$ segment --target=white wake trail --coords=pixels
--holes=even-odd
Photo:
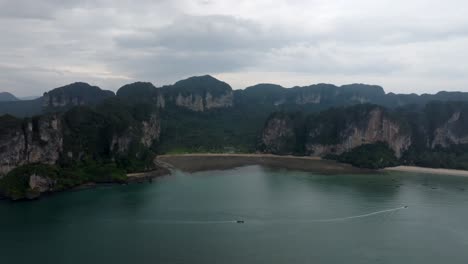
[[[408,208],[407,206],[403,206],[397,208],[382,210],[365,214],[337,218],[319,219],[312,219],[296,220],[292,219],[276,220],[263,220],[254,220],[250,221],[245,218],[245,223],[251,222],[258,223],[278,222],[289,223],[287,222],[296,223],[302,223],[325,222],[336,222],[349,220],[353,219],[364,218],[373,216],[387,213],[391,213]],[[185,225],[201,225],[224,224],[243,224],[244,220],[230,220],[214,221],[206,220],[208,221],[194,220],[142,220],[139,222],[146,223],[159,224],[178,225],[176,224]]]
[[[310,222],[328,222],[343,221],[352,219],[363,218],[377,215],[386,213],[393,212],[407,208],[406,206],[402,206],[402,207],[378,211],[360,215],[356,215],[352,216],[338,218],[322,219],[310,220]]]
[[[208,225],[215,224],[230,224],[237,223],[237,220],[214,221],[204,221],[186,220],[144,220],[139,222],[145,223],[164,224],[171,225],[175,224],[176,225],[205,225],[210,224]]]

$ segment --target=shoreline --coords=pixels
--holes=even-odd
[[[368,173],[391,172],[398,172],[419,173],[441,175],[459,176],[468,177],[468,170],[463,170],[409,166],[404,166],[390,167],[377,170],[357,168],[347,164],[329,160],[325,160],[319,157],[307,156],[299,156],[285,155],[285,156],[270,154],[238,154],[216,153],[196,153],[192,154],[173,154],[161,155],[156,158],[157,162],[171,166],[184,171],[193,172],[208,170],[220,170],[252,165],[262,165],[271,167],[309,171],[328,173]]]
[[[419,173],[430,174],[441,175],[460,176],[464,177],[468,177],[468,171],[466,170],[447,169],[439,168],[432,168],[413,166],[399,166],[395,167],[391,167],[382,169],[383,171],[396,172],[402,172]]]
[[[350,174],[363,173],[374,173],[379,171],[374,170],[358,168],[350,165],[330,160],[324,160],[319,157],[305,156],[284,156],[269,154],[219,154],[208,153],[204,154],[173,154],[157,156],[156,163],[169,165],[171,167],[187,172],[191,173],[200,171],[232,169],[238,167],[254,165],[260,165],[275,168],[280,168],[313,172],[328,174],[346,173]]]

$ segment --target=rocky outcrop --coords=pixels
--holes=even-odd
[[[435,148],[436,146],[447,147],[451,145],[464,144],[468,144],[468,129],[464,129],[464,120],[461,118],[467,113],[462,113],[460,110],[453,112],[448,120],[434,130],[432,140],[430,143],[430,147]]]
[[[156,103],[157,107],[161,108],[165,108],[166,104],[166,102],[164,96],[162,94],[158,94],[156,101]]]
[[[192,94],[185,96],[179,93],[176,98],[174,103],[178,106],[187,108],[193,111],[204,111],[205,107],[204,106],[203,99],[200,95],[196,94]]]
[[[321,95],[319,94],[301,94],[297,96],[295,100],[295,103],[300,105],[309,104],[320,104],[321,100]]]
[[[50,179],[50,178],[35,174],[32,174],[29,178],[29,188],[37,192],[42,193],[50,191],[55,185],[55,180]]]
[[[63,149],[63,143],[62,122],[58,115],[52,115],[50,116],[43,116],[37,119],[34,119],[27,123],[25,134],[27,138],[26,142],[27,144],[25,154],[26,152],[26,159],[28,163],[56,164],[54,163],[58,160]]]
[[[410,147],[411,143],[411,135],[410,131],[404,128],[402,124],[388,116],[382,108],[378,107],[374,107],[365,113],[356,120],[329,120],[329,122],[345,122],[336,126],[334,130],[336,138],[330,143],[323,143],[317,140],[323,133],[327,133],[323,126],[319,125],[312,129],[308,134],[308,141],[306,148],[308,153],[315,156],[323,156],[329,154],[336,154],[338,155],[364,144],[371,144],[380,142],[384,142],[388,144],[390,148],[394,150],[397,157],[401,157],[404,151]]]
[[[118,154],[128,154],[132,142],[139,142],[145,149],[150,148],[153,144],[159,140],[161,129],[161,124],[158,114],[153,113],[148,120],[141,122],[134,126],[129,127],[123,134],[113,136],[110,146],[111,152]]]
[[[294,151],[296,143],[296,133],[294,127],[294,122],[289,116],[285,114],[279,113],[280,114],[275,114],[267,121],[262,133],[261,140],[261,150],[267,153],[280,154],[292,154]]]
[[[233,105],[233,95],[232,91],[229,91],[225,93],[218,96],[215,96],[211,95],[208,91],[205,97],[205,109],[223,108],[232,107]]]
[[[47,115],[36,118],[23,120],[15,120],[15,125],[9,127],[1,130],[0,139],[0,174],[5,174],[17,166],[33,163],[53,164],[58,160],[63,148],[63,137],[60,118],[56,115]]]
[[[4,175],[18,166],[30,164],[45,164],[54,165],[62,158],[67,158],[70,160],[78,160],[85,155],[94,155],[94,153],[82,153],[95,146],[87,146],[86,140],[80,142],[81,145],[72,146],[68,145],[64,148],[64,135],[72,133],[69,129],[64,127],[63,115],[53,114],[22,120],[11,117],[2,117],[1,124],[8,124],[0,130],[0,174]],[[155,112],[147,120],[139,121],[135,121],[122,133],[115,133],[111,135],[111,140],[107,144],[111,158],[114,155],[124,156],[135,150],[133,143],[135,143],[139,146],[136,151],[143,151],[151,147],[153,143],[159,140],[161,126],[159,117]],[[96,134],[101,134],[110,127],[102,127],[91,133]]]
[[[193,77],[177,82],[173,85],[165,86],[159,89],[164,98],[158,101],[158,105],[163,105],[166,107],[169,105],[173,105],[191,110],[192,111],[201,112],[206,111],[211,109],[232,107],[234,103],[234,95],[231,87],[226,83],[220,81],[208,75],[202,76]]]
[[[133,138],[132,138],[131,134],[132,128],[130,128],[127,132],[122,135],[113,135],[110,147],[111,152],[119,154],[123,154],[128,152],[131,143]]]
[[[44,93],[42,100],[43,108],[47,110],[47,109],[51,109],[69,107],[90,104],[94,104],[98,103],[107,98],[114,96],[114,92],[102,90],[96,86],[92,86],[86,83],[82,83],[78,82],[51,90],[51,91]]]
[[[153,114],[148,121],[143,121],[141,126],[142,128],[142,134],[140,142],[147,148],[151,147],[153,143],[159,139],[160,134],[161,130],[161,126],[160,121],[157,115]]]
[[[180,107],[184,107],[193,111],[202,112],[211,109],[233,107],[233,93],[230,91],[223,94],[217,96],[213,96],[212,94],[208,92],[204,95],[196,94],[182,95],[180,92],[175,99],[175,104]]]

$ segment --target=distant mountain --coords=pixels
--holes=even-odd
[[[202,112],[211,109],[230,107],[233,106],[233,92],[231,87],[226,83],[218,80],[208,75],[203,76],[198,76],[179,81],[173,85],[169,85],[158,88],[154,87],[151,83],[138,82],[121,87],[117,92],[117,96],[120,98],[133,101],[149,101],[154,103],[163,108],[175,108],[173,107],[183,108],[198,112]]]
[[[0,115],[5,114],[9,114],[18,117],[29,117],[48,112],[58,112],[67,110],[75,106],[84,105],[94,105],[108,98],[116,96],[112,91],[103,90],[96,86],[92,86],[86,83],[78,82],[57,88],[45,93],[42,97],[30,100],[20,100],[4,102],[0,102]]]
[[[0,102],[11,101],[18,101],[19,99],[12,94],[7,92],[0,92]]]
[[[382,87],[374,85],[360,84],[354,84],[339,86],[331,84],[316,84],[308,86],[287,88],[274,84],[260,84],[240,90],[233,90],[230,85],[209,75],[191,77],[180,81],[172,85],[167,85],[159,88],[148,82],[138,82],[125,85],[118,90],[117,97],[123,100],[145,102],[154,104],[162,108],[172,109],[179,108],[197,112],[202,112],[216,109],[237,108],[265,118],[265,113],[270,113],[276,111],[303,111],[307,113],[315,112],[338,106],[348,106],[368,103],[393,108],[402,107],[408,105],[417,105],[422,106],[432,101],[468,101],[468,92],[440,92],[436,94],[402,94],[386,93]],[[114,96],[114,92],[102,90],[98,87],[84,83],[78,82],[51,90],[42,97],[22,103],[0,102],[0,114],[9,114],[20,117],[35,115],[49,111],[62,111],[78,105],[92,105]],[[42,106],[38,106],[39,101]]]
[[[98,103],[102,101],[107,98],[115,96],[114,92],[110,91],[102,90],[96,86],[92,86],[86,83],[79,82],[71,84],[62,87],[56,88],[43,94],[43,108],[49,108],[56,109],[65,108],[82,105],[90,105]]]

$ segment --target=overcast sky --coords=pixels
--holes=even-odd
[[[124,84],[136,81],[151,81],[157,86],[168,84],[189,76],[209,74],[227,82],[236,89],[263,82],[277,83],[287,87],[317,83],[365,83],[382,85],[387,92],[411,93],[431,93],[441,90],[455,90],[468,91],[468,2],[463,0],[266,0],[90,0],[0,0],[0,90],[9,91],[19,96],[40,95],[45,91],[76,81],[83,81],[114,91]]]

